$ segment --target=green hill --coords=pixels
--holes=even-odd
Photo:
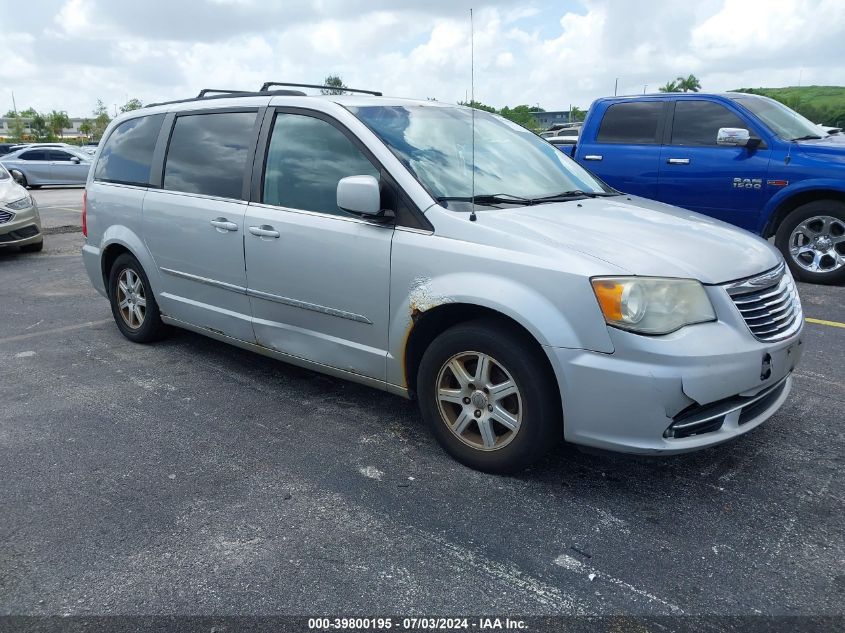
[[[797,87],[793,86],[780,88],[742,88],[733,91],[763,95],[777,100],[797,111],[815,123],[820,123],[825,125],[841,127],[845,126],[845,86],[807,86]]]

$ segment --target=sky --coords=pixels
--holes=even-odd
[[[845,0],[488,0],[41,0],[21,4],[20,0],[0,0],[0,113],[12,108],[12,92],[18,109],[65,110],[70,116],[89,116],[99,97],[111,111],[134,96],[146,103],[192,96],[202,88],[256,89],[267,80],[318,83],[331,73],[342,77],[347,86],[384,91],[386,95],[453,102],[466,99],[470,89],[470,7],[474,17],[475,99],[493,106],[538,105],[547,110],[567,110],[571,104],[586,109],[594,98],[612,95],[618,79],[618,94],[650,92],[679,75],[696,74],[705,91],[796,85],[845,85]]]

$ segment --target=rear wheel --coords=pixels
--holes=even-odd
[[[115,322],[123,335],[134,342],[141,343],[151,342],[162,338],[166,332],[166,327],[161,320],[159,310],[143,268],[134,256],[124,253],[115,260],[109,276],[109,297]]]
[[[783,254],[795,278],[806,282],[824,284],[837,284],[845,281],[845,203],[835,200],[819,200],[802,205],[793,210],[781,223],[777,231],[775,243]]]
[[[452,327],[435,339],[423,355],[418,375],[417,394],[422,413],[439,443],[457,460],[475,469],[495,473],[511,473],[529,466],[554,446],[561,436],[560,392],[541,350],[531,338],[495,320],[479,320]]]

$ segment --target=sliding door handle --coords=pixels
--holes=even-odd
[[[213,226],[220,232],[232,232],[238,230],[238,225],[234,223],[223,217],[218,217],[218,218],[211,220],[210,223]]]
[[[248,230],[251,234],[259,237],[278,238],[280,237],[280,233],[274,229],[274,227],[267,225],[262,225],[260,226],[250,226]]]
[[[583,160],[596,161],[600,161],[604,158],[603,157],[602,155],[585,155]]]

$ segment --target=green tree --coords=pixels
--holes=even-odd
[[[23,118],[19,116],[14,116],[11,123],[10,128],[11,138],[17,141],[23,141],[26,129],[26,124]]]
[[[29,126],[31,132],[37,141],[51,141],[55,140],[55,136],[50,128],[47,117],[39,113],[35,113],[35,115],[31,117]]]
[[[97,105],[93,111],[93,127],[92,134],[95,140],[101,138],[111,120],[106,106],[102,100],[98,98]]]
[[[493,113],[495,113],[498,111],[493,107],[489,106],[480,102],[476,101],[465,102],[459,101],[457,105],[468,106],[480,110]]]
[[[326,95],[339,95],[346,94],[345,90],[346,86],[340,76],[336,75],[329,75],[323,80],[323,85],[327,87],[320,90],[321,94]]]
[[[49,128],[53,135],[63,138],[63,130],[67,128],[71,127],[71,122],[66,112],[53,110],[47,117],[47,123]]]
[[[18,115],[24,118],[30,118],[35,117],[38,113],[34,108],[30,107],[26,109],[18,112]]]
[[[659,87],[659,92],[668,93],[681,92],[682,90],[678,85],[676,80],[667,82],[664,86]]]
[[[678,91],[687,92],[698,92],[701,88],[701,83],[695,75],[691,74],[686,77],[677,77],[677,83]]]
[[[94,127],[90,119],[85,118],[81,123],[79,127],[80,133],[84,135],[86,139],[90,138],[94,130]]]
[[[584,121],[586,116],[586,113],[587,112],[576,106],[573,106],[570,111],[570,120],[574,122]]]
[[[143,107],[143,104],[141,100],[137,98],[133,98],[128,100],[125,104],[120,107],[120,112],[123,113],[139,109]]]
[[[536,106],[518,105],[513,108],[506,106],[499,111],[500,115],[522,126],[531,130],[537,130],[539,126],[534,115],[535,112],[542,112],[543,110]]]

